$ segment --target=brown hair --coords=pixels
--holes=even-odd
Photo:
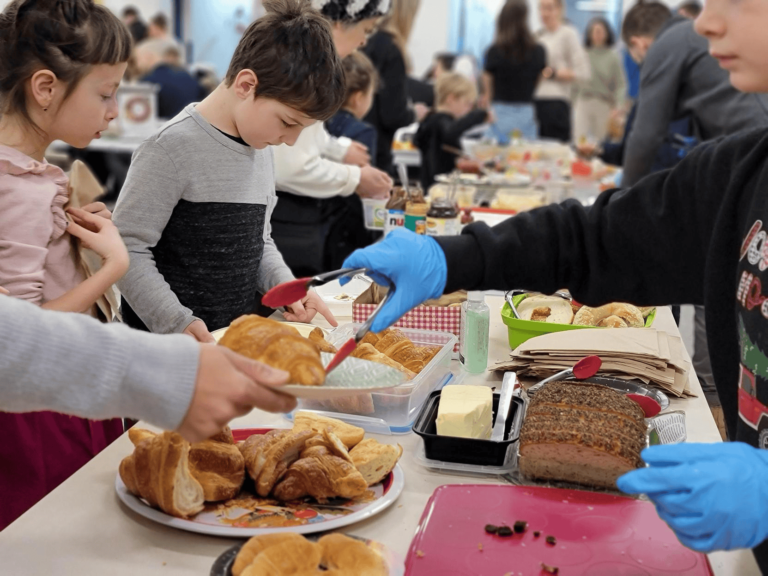
[[[367,93],[371,89],[376,90],[379,83],[379,76],[375,67],[371,61],[366,55],[359,51],[356,51],[343,59],[343,65],[346,81],[345,105],[348,104],[353,95],[359,92]]]
[[[330,26],[324,17],[303,0],[264,0],[267,14],[253,22],[245,32],[236,49],[227,72],[225,83],[229,88],[242,70],[251,70],[259,78],[255,96],[273,99],[299,110],[311,118],[325,120],[333,116],[343,103],[345,90],[344,74],[341,62],[335,48]]]
[[[535,47],[536,42],[528,26],[528,8],[526,0],[507,0],[498,17],[495,44],[508,59],[518,62],[524,61]]]
[[[167,31],[169,26],[168,17],[164,13],[158,13],[150,20],[150,24],[151,24],[164,31]]]
[[[420,0],[393,0],[392,5],[392,11],[384,19],[381,24],[380,28],[392,36],[395,44],[400,51],[406,64],[406,69],[410,71],[410,59],[407,52],[407,45],[420,4]]]
[[[49,70],[67,86],[65,98],[69,96],[92,66],[102,64],[114,65],[128,61],[131,51],[132,41],[130,33],[122,22],[106,8],[96,4],[91,0],[13,0],[0,15],[0,114],[17,114],[34,126],[27,108],[25,84],[39,70]]]
[[[470,80],[461,74],[453,72],[449,72],[441,76],[437,81],[435,85],[435,99],[438,106],[444,104],[448,97],[452,95],[457,98],[468,97],[472,100],[477,99],[477,86]]]
[[[631,37],[637,37],[642,36],[655,38],[661,28],[672,15],[670,9],[662,3],[654,1],[650,2],[644,2],[641,0],[627,12],[624,18],[622,29],[622,40],[629,46]]]

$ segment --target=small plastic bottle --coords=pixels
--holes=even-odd
[[[465,369],[470,373],[475,374],[483,373],[487,369],[489,337],[490,310],[485,302],[483,292],[470,291],[466,302],[462,303],[461,328],[462,342],[460,348],[460,360]]]

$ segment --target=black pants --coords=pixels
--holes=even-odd
[[[564,100],[555,100],[548,99],[544,100],[536,100],[535,104],[537,120],[539,125],[539,137],[546,139],[553,139],[568,143],[571,139],[571,113],[570,104]]]
[[[364,247],[374,242],[376,237],[364,227],[362,203],[356,195],[326,199],[318,199],[281,192],[277,192],[279,200],[271,218],[272,236],[286,263],[296,277],[313,276],[323,272],[340,268],[344,259],[356,249]]]

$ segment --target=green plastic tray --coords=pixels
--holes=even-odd
[[[565,324],[558,324],[526,320],[521,320],[514,317],[511,308],[507,302],[505,302],[501,311],[502,321],[508,328],[508,337],[510,346],[513,350],[521,344],[534,337],[544,334],[567,331],[599,328],[591,326],[577,326]],[[656,309],[654,309],[645,320],[645,327],[651,327],[655,319]],[[513,301],[516,307],[529,295],[525,294],[519,294],[513,297]]]

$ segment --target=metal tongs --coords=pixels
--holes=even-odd
[[[290,305],[304,298],[310,288],[323,285],[334,280],[345,277],[353,277],[358,274],[368,272],[366,268],[352,269],[348,268],[322,274],[312,277],[297,279],[275,286],[265,294],[262,300],[263,304],[272,308]],[[379,312],[395,292],[395,285],[390,281],[389,290],[375,310],[358,330],[355,335],[342,345],[326,368],[326,375],[334,369],[353,352],[357,345],[369,331],[372,324]]]

